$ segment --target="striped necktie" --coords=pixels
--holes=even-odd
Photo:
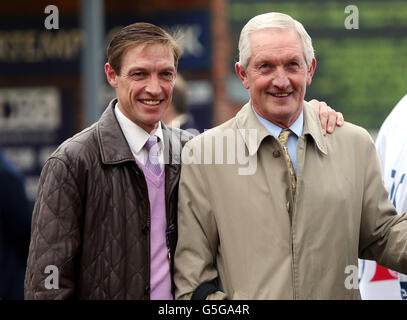
[[[289,171],[292,190],[294,197],[296,192],[296,187],[297,181],[293,165],[288,152],[287,145],[287,141],[289,136],[293,133],[290,129],[286,129],[286,130],[281,131],[278,138],[282,146],[284,151],[284,155],[288,166]]]
[[[147,158],[146,165],[145,165],[151,172],[157,176],[159,176],[160,175],[162,170],[159,161],[159,152],[158,141],[158,137],[154,135],[151,135],[147,141],[144,146],[147,152]]]

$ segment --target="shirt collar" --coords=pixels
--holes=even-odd
[[[237,127],[243,139],[244,140],[250,156],[252,156],[257,152],[260,145],[265,138],[271,134],[260,121],[252,107],[251,101],[249,101],[235,116]],[[311,137],[315,142],[319,150],[324,154],[328,154],[326,142],[326,138],[322,133],[321,125],[318,114],[308,102],[304,101],[303,104],[303,134],[304,138]],[[251,134],[251,130],[255,129],[255,134]]]
[[[254,113],[262,125],[276,138],[278,138],[280,132],[285,130],[280,127],[276,125],[268,120],[262,117],[255,111],[253,107],[252,108]],[[302,110],[299,116],[295,121],[289,128],[297,137],[301,136],[303,132],[304,122],[304,117],[303,112]]]
[[[120,110],[116,103],[114,110],[116,116],[120,126],[123,132],[132,152],[136,154],[140,152],[151,135],[156,135],[159,139],[158,146],[162,150],[164,146],[163,140],[164,142],[162,128],[161,123],[159,120],[157,128],[153,130],[150,134],[143,129],[135,123],[126,117]]]

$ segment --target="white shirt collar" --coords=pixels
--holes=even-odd
[[[150,134],[143,129],[135,123],[129,119],[121,112],[116,103],[114,110],[117,119],[125,137],[134,156],[145,165],[147,153],[143,147],[151,135],[156,135],[159,139],[158,145],[159,147],[160,159],[163,155],[164,145],[163,134],[162,130],[161,121],[158,122],[157,128],[153,130]]]

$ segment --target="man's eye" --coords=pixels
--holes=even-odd
[[[130,75],[133,77],[141,77],[145,74],[142,72],[134,72]]]
[[[267,64],[261,64],[260,67],[260,69],[264,69],[269,67],[269,65]]]
[[[172,78],[173,77],[173,73],[171,72],[163,72],[162,75],[163,77],[168,78]]]
[[[292,62],[290,62],[290,66],[297,67],[300,65],[296,62],[294,61]]]

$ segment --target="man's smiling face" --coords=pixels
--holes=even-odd
[[[253,32],[250,36],[250,43],[251,55],[248,63],[247,70],[245,70],[237,64],[236,71],[242,81],[244,87],[250,91],[250,95],[253,107],[259,115],[281,127],[288,127],[295,121],[302,111],[304,98],[307,85],[311,84],[312,78],[316,63],[314,58],[309,69],[306,63],[300,38],[297,32],[293,29],[268,28]]]
[[[176,72],[174,64],[174,57],[170,49],[166,46],[162,44],[149,44],[147,45],[140,45],[129,48],[122,58],[120,75],[117,75],[109,64],[105,64],[105,69],[109,83],[116,89],[118,100],[118,107],[124,115],[149,133],[154,129],[171,101],[173,87],[175,82]]]

